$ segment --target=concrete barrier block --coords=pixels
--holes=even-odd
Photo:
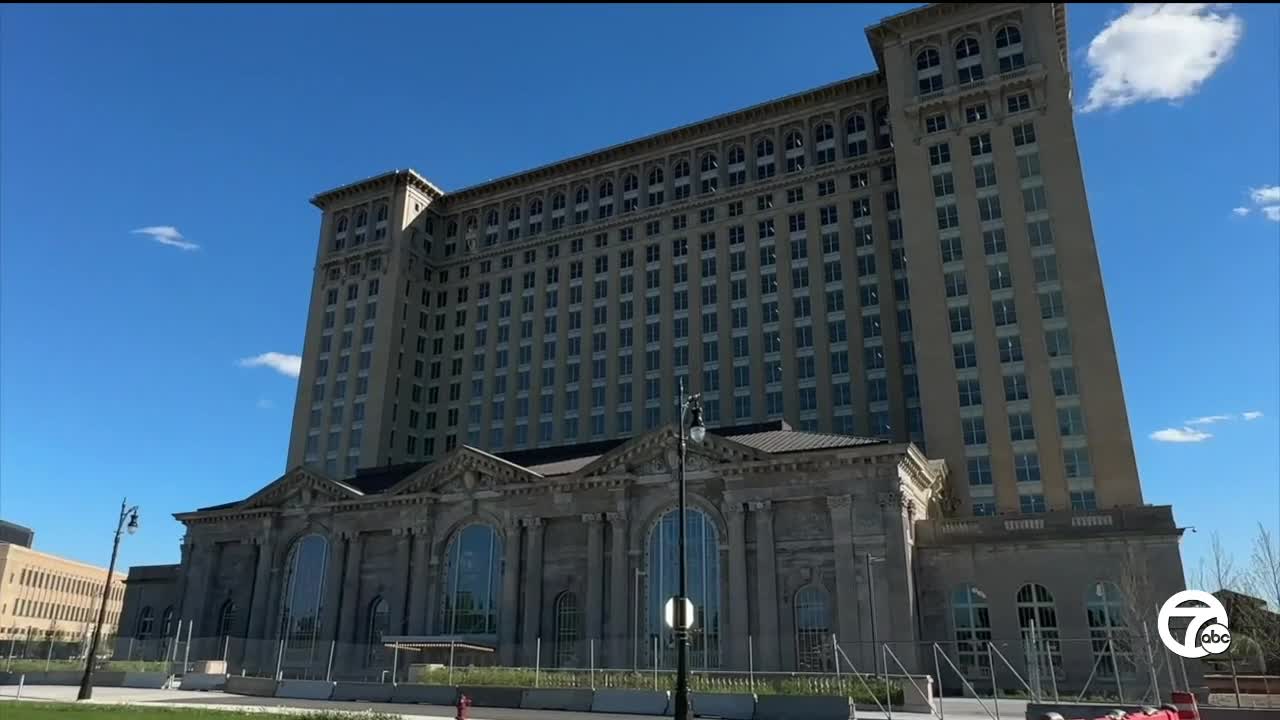
[[[185,673],[181,680],[180,689],[196,691],[221,690],[225,687],[227,678],[225,674],[205,673]]]
[[[287,679],[279,681],[274,696],[278,698],[297,699],[326,700],[331,699],[334,687],[334,683],[330,681],[310,680],[294,680]]]
[[[159,689],[166,687],[169,681],[169,674],[162,672],[127,672],[123,674],[122,687],[134,688]]]
[[[391,702],[394,686],[388,683],[354,682],[344,682],[340,681],[335,684],[331,700],[340,701]]]
[[[397,684],[392,688],[391,701],[397,703],[414,703],[451,706],[456,703],[457,695],[457,689],[451,686],[441,686],[418,684]]]
[[[524,689],[522,697],[520,707],[526,709],[588,712],[592,709],[593,693],[590,689]]]
[[[907,712],[932,713],[935,709],[934,690],[933,685],[934,677],[926,675],[914,675],[907,677],[896,677],[903,692],[903,702],[900,709]]]
[[[846,696],[799,696],[777,695],[758,695],[756,702],[754,720],[850,720],[855,717],[853,706]]]
[[[243,677],[233,675],[226,678],[225,691],[229,693],[259,697],[274,697],[277,683],[273,678]]]
[[[755,711],[755,696],[750,694],[691,693],[691,700],[692,709],[695,716],[712,716],[722,718],[726,720],[753,720]]]
[[[5,684],[17,685],[21,683],[27,685],[35,685],[46,684],[44,680],[46,673],[41,671],[29,672],[18,672],[16,671],[8,674],[8,678],[5,682]]]
[[[486,686],[466,686],[458,688],[459,693],[464,694],[470,698],[473,706],[480,707],[511,708],[516,709],[521,707],[524,689],[516,687]]]
[[[109,672],[94,672],[93,682],[95,686],[108,687],[126,687],[125,682],[127,673],[111,671]]]
[[[201,661],[192,661],[192,670],[196,673],[226,675],[226,662],[221,660],[203,660]]]
[[[653,691],[610,689],[598,689],[594,692],[591,708],[591,712],[610,713],[627,713],[640,715],[663,716],[669,714],[670,700],[670,693],[665,691]]]
[[[0,671],[0,685],[4,685],[17,684],[18,680],[18,675],[19,674],[5,671]]]
[[[83,676],[83,671],[52,671],[43,673],[43,680],[38,684],[55,685],[79,685]],[[35,684],[32,679],[32,675],[28,674],[26,684]],[[96,678],[98,673],[94,673]]]

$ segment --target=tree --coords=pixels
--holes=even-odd
[[[1233,640],[1233,646],[1219,658],[1212,657],[1205,659],[1212,664],[1233,661],[1243,669],[1260,671],[1280,669],[1280,545],[1271,531],[1260,521],[1253,541],[1248,565],[1241,571],[1236,568],[1235,559],[1223,546],[1217,532],[1212,534],[1208,564],[1202,558],[1198,568],[1196,584],[1220,598],[1226,608]]]

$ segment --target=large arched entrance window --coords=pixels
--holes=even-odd
[[[1029,665],[1038,664],[1043,675],[1062,667],[1055,603],[1052,595],[1044,586],[1037,584],[1028,584],[1021,587],[1016,596],[1018,617],[1024,651]]]
[[[308,665],[317,660],[317,643],[321,614],[325,576],[329,554],[329,541],[319,534],[310,534],[296,541],[290,553],[285,581],[281,617],[281,636],[285,641],[283,663],[290,665]]]
[[[797,654],[797,668],[803,672],[822,672],[831,670],[834,662],[833,654],[830,605],[827,590],[815,585],[811,585],[801,589],[796,595],[794,607]]]
[[[366,666],[373,665],[383,653],[383,637],[390,633],[390,608],[385,599],[380,596],[370,603],[366,639],[367,649],[365,661]]]
[[[161,627],[161,638],[169,638],[173,636],[175,630],[174,626],[174,610],[172,606],[168,606],[162,614]]]
[[[968,677],[987,677],[990,670],[986,648],[991,639],[991,630],[989,613],[985,594],[974,585],[963,585],[953,591],[951,600],[957,655],[957,663],[961,671]]]
[[[558,596],[554,606],[555,628],[555,659],[557,667],[578,667],[578,652],[579,628],[581,615],[575,593],[566,590]]]
[[[1132,658],[1130,634],[1124,619],[1124,597],[1118,587],[1108,582],[1099,582],[1089,587],[1086,597],[1086,608],[1090,632],[1091,646],[1098,677],[1103,682],[1114,679],[1116,667],[1124,675],[1129,676],[1135,673]]]
[[[219,642],[218,647],[220,651],[225,648],[233,630],[237,617],[237,606],[233,601],[229,600],[223,604],[220,612],[217,627],[217,635]]]
[[[441,607],[439,631],[448,634],[491,635],[497,633],[502,573],[502,541],[493,527],[485,524],[471,524],[456,533],[446,549],[444,575],[446,581]]]
[[[701,510],[690,508],[686,512],[686,555],[688,595],[695,608],[695,617],[690,639],[690,665],[694,668],[716,668],[721,664],[720,647],[721,584],[718,534],[711,518]],[[666,625],[663,617],[665,601],[677,594],[679,586],[678,525],[676,510],[671,510],[664,515],[651,531],[648,542],[648,654],[652,653],[652,645],[657,641],[662,667],[674,667],[677,651],[674,634]]]

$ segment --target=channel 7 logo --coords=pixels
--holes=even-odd
[[[1157,626],[1161,640],[1169,650],[1184,658],[1195,659],[1224,652],[1231,646],[1231,636],[1227,626],[1228,620],[1225,608],[1219,600],[1210,593],[1197,590],[1184,590],[1173,595],[1160,608]],[[1174,637],[1171,623],[1174,618],[1185,618],[1189,620],[1181,639]]]

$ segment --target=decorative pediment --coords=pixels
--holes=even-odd
[[[636,438],[606,453],[576,473],[581,477],[617,474],[643,475],[668,475],[677,472],[679,464],[679,440],[674,427],[668,427]],[[687,440],[685,466],[687,472],[710,470],[719,465],[763,460],[766,456],[759,451],[725,438],[708,433],[700,444]]]
[[[308,468],[298,467],[289,471],[236,506],[236,510],[244,510],[266,508],[276,508],[283,509],[312,507],[336,501],[358,498],[364,496],[359,490]]]
[[[497,491],[504,486],[541,481],[543,476],[506,460],[469,446],[461,446],[439,460],[420,469],[407,477],[388,491],[390,495],[429,492],[443,495],[456,494],[472,494],[488,491]]]

